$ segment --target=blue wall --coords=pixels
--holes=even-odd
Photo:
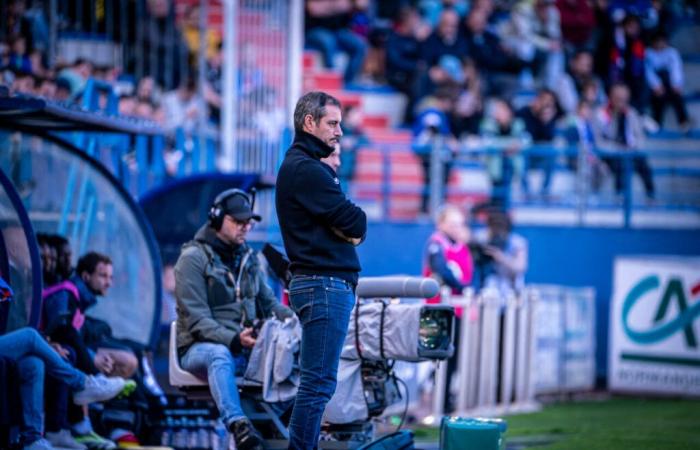
[[[700,255],[700,230],[633,230],[605,228],[521,227],[515,230],[528,239],[530,246],[530,260],[527,281],[533,283],[548,283],[572,286],[594,286],[597,293],[597,359],[598,375],[605,376],[607,365],[607,346],[609,303],[612,287],[612,274],[614,257],[625,255]],[[369,276],[393,274],[419,274],[421,270],[421,257],[424,243],[432,231],[431,226],[424,224],[370,224],[367,240],[358,248],[363,269],[362,276]]]

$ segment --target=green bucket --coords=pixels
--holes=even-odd
[[[505,440],[503,436],[507,428],[506,422],[502,419],[478,418],[443,417],[440,428],[440,450],[503,450],[505,447]]]

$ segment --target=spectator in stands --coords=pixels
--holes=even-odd
[[[138,22],[136,26],[141,29],[128,35],[141,40],[129,43],[133,49],[133,57],[126,61],[126,70],[134,74],[139,64],[144,72],[153,76],[157,84],[167,90],[172,90],[183,84],[189,73],[187,61],[188,55],[188,49],[178,27],[173,27],[172,24],[175,20],[175,10],[176,2],[169,0],[147,0],[146,5],[146,14],[137,18]],[[136,56],[151,55],[137,62]]]
[[[404,123],[409,124],[413,118],[413,109],[417,93],[418,76],[425,69],[420,66],[421,56],[421,42],[431,30],[421,23],[421,19],[416,9],[409,5],[404,5],[399,9],[393,30],[389,32],[386,44],[386,78],[389,84],[407,96],[408,102],[404,116]]]
[[[207,58],[207,63],[206,80],[204,88],[204,97],[209,109],[209,117],[216,125],[220,122],[222,99],[222,80],[223,58],[223,48],[221,42],[212,56]],[[243,68],[240,66],[239,71]]]
[[[139,100],[136,105],[134,113],[135,116],[140,118],[149,120],[153,120],[154,116],[155,110],[152,104],[148,101],[143,100]]]
[[[27,48],[26,39],[22,36],[15,36],[9,43],[10,50],[5,64],[5,68],[21,73],[29,74],[33,73],[31,60],[30,59]]]
[[[569,72],[563,74],[554,85],[553,90],[557,93],[559,102],[563,110],[567,113],[574,113],[581,100],[585,97],[583,90],[589,83],[596,84],[596,98],[592,100],[597,104],[602,104],[605,100],[603,88],[601,81],[593,72],[593,55],[588,51],[584,50],[576,53],[569,62]]]
[[[43,98],[51,100],[55,100],[57,96],[57,85],[55,81],[51,78],[42,78],[39,85],[36,91],[36,95]]]
[[[488,25],[489,8],[473,8],[464,20],[465,25],[464,32],[469,50],[469,55],[475,62],[477,66],[483,73],[485,78],[488,82],[494,72],[515,73],[520,73],[524,66],[522,62],[517,59],[511,50],[504,45],[499,35]]]
[[[536,76],[542,73],[542,78],[545,86],[552,86],[564,69],[564,63],[559,12],[554,5],[554,0],[522,0],[516,4],[511,13],[511,18],[504,28],[504,38],[506,43],[521,60],[531,65]],[[526,75],[521,81],[525,87],[530,87],[532,80]]]
[[[465,216],[458,207],[448,204],[441,207],[436,216],[436,230],[429,238],[424,249],[423,266],[423,276],[435,278],[442,286],[449,287],[454,295],[461,295],[464,289],[471,286],[474,268],[470,251],[467,245],[470,239],[470,233]],[[454,405],[450,393],[450,382],[445,385],[444,412],[450,412],[454,410]],[[457,357],[456,353],[448,361],[448,380],[452,379],[457,365]],[[461,307],[456,312],[455,330],[460,330]],[[428,300],[428,303],[440,303],[440,294],[433,298]],[[459,333],[456,332],[454,344],[455,348],[459,348]]]
[[[176,128],[182,128],[186,134],[190,134],[194,132],[197,127],[200,116],[200,110],[203,106],[200,100],[196,95],[196,84],[194,78],[188,78],[177,90],[166,93],[163,99],[163,107],[166,112],[167,110],[165,127],[169,132],[173,132]]]
[[[21,394],[24,422],[23,436],[25,450],[53,450],[53,446],[42,437],[43,425],[43,399],[44,369],[50,375],[68,384],[74,392],[73,401],[78,405],[107,400],[119,394],[125,388],[125,382],[122,378],[87,375],[68,364],[41,336],[35,329],[23,328],[0,336],[0,355],[14,359],[19,363],[22,380]]]
[[[480,280],[480,286],[486,288],[494,288],[503,296],[519,291],[524,288],[524,278],[528,265],[528,244],[525,238],[514,232],[510,216],[500,207],[496,206],[487,210],[487,229],[476,232],[474,241],[479,245],[479,256],[473,256],[477,262],[476,266]]]
[[[75,98],[82,94],[87,81],[93,74],[94,67],[91,62],[83,58],[79,58],[71,65],[62,70],[58,75],[58,78],[64,80],[69,84],[71,96]]]
[[[441,15],[446,9],[453,9],[458,15],[461,18],[465,17],[469,8],[469,3],[465,0],[419,0],[417,3],[423,17],[428,25],[432,28],[436,27],[440,21]]]
[[[54,100],[62,102],[68,102],[71,96],[70,85],[65,79],[58,78],[56,81],[56,88]]]
[[[506,101],[499,99],[492,99],[487,106],[486,116],[481,125],[480,134],[484,142],[484,147],[498,153],[487,156],[487,167],[492,183],[492,202],[503,207],[508,207],[510,200],[510,191],[513,177],[517,175],[523,176],[523,163],[521,150],[529,144],[531,140],[526,130],[523,120],[516,117],[511,105]]]
[[[355,171],[358,150],[367,145],[371,142],[363,130],[362,123],[363,116],[360,109],[349,104],[343,108],[341,127],[343,131],[343,136],[340,145],[342,152],[342,163],[336,171],[338,175],[342,189],[345,193],[349,193],[349,182],[353,179]]]
[[[349,29],[353,6],[351,0],[305,0],[305,48],[320,51],[326,68],[336,67],[335,60],[337,53],[341,51],[347,54],[349,60],[344,73],[344,79],[346,83],[354,81],[360,73],[367,51],[367,43]]]
[[[632,106],[636,108],[639,113],[643,113],[647,102],[647,91],[645,63],[645,46],[641,34],[641,27],[638,17],[628,14],[622,21],[621,28],[616,33],[613,47],[610,54],[610,70],[609,85],[624,83],[635,94],[631,101]]]
[[[630,158],[633,170],[639,174],[643,183],[648,200],[654,200],[655,190],[651,170],[645,155],[625,156],[628,151],[640,151],[645,138],[642,122],[639,113],[630,106],[630,90],[625,84],[617,83],[610,87],[608,104],[597,111],[594,122],[596,135],[595,140],[599,149],[609,152],[614,152],[618,154],[601,157],[615,175],[615,187],[618,194],[622,194],[625,165],[622,158]]]
[[[578,152],[577,156],[570,156],[568,160],[569,166],[572,170],[581,170],[583,173],[584,180],[595,194],[599,192],[607,172],[606,166],[602,161],[596,147],[594,117],[596,109],[594,105],[586,101],[581,101],[577,107],[575,113],[570,115],[567,119],[564,131],[565,137],[569,145],[576,146]],[[582,162],[584,166],[580,165]]]
[[[589,0],[556,0],[556,6],[559,12],[560,18],[562,35],[565,49],[569,55],[583,51],[590,51],[593,47],[593,32],[596,24],[594,10]]]
[[[190,65],[193,69],[197,67],[197,59],[200,46],[200,7],[197,5],[187,5],[184,15],[184,19],[181,28],[184,41],[189,51],[189,55]],[[217,31],[213,28],[207,27],[205,40],[206,46],[206,53],[205,57],[208,59],[214,56],[220,46],[222,40]],[[207,18],[207,26],[209,22],[209,18]]]
[[[548,89],[541,89],[531,103],[518,111],[517,116],[524,121],[526,130],[534,144],[552,144],[555,136],[557,119],[561,116],[555,92]],[[528,171],[533,168],[543,168],[544,178],[541,192],[544,197],[548,195],[552,176],[556,162],[556,154],[549,153],[549,149],[542,148],[543,154],[529,155],[525,157],[525,169],[522,179],[522,186],[525,194],[529,195]]]
[[[428,79],[423,89],[423,93],[430,93],[438,86],[450,81],[452,76],[441,63],[446,55],[452,56],[458,61],[468,54],[468,46],[466,41],[459,31],[459,15],[452,9],[445,9],[441,14],[437,27],[429,37],[423,42],[421,53],[421,58],[428,71],[427,74]]]
[[[137,86],[136,93],[136,97],[139,101],[143,101],[151,103],[156,108],[160,103],[162,93],[159,86],[156,83],[153,77],[147,76],[140,79]]]
[[[458,143],[450,127],[449,116],[453,107],[454,90],[443,87],[430,96],[424,98],[418,106],[416,113],[417,117],[413,129],[413,147],[422,161],[424,184],[421,197],[421,213],[427,213],[429,204],[432,174],[436,168],[432,167],[432,152],[439,152],[438,158],[441,163],[443,196],[447,188],[454,153],[458,150]]]
[[[479,133],[479,127],[480,123],[483,118],[483,108],[482,85],[480,76],[476,66],[472,60],[465,58],[463,64],[464,81],[461,87],[461,91],[455,102],[451,117],[451,127],[454,131],[456,137],[461,138],[465,135],[475,135]]]
[[[690,127],[690,122],[683,97],[683,88],[684,84],[682,63],[679,51],[668,45],[668,36],[663,32],[658,32],[652,37],[651,47],[647,49],[645,57],[646,67],[646,80],[652,92],[651,99],[651,106],[653,118],[659,125],[663,127],[664,111],[669,104],[673,107],[679,125],[682,130],[687,131]]]
[[[265,276],[258,262],[258,254],[246,244],[246,236],[254,221],[260,221],[261,217],[253,212],[251,199],[247,193],[233,188],[218,195],[211,209],[209,223],[202,226],[193,240],[185,244],[175,267],[177,310],[177,348],[182,368],[208,380],[211,391],[224,423],[234,437],[237,450],[262,450],[262,437],[242,411],[235,379],[245,349],[252,349],[256,341],[253,327],[254,321],[266,318],[273,313],[282,320],[293,315],[291,310],[279,303],[265,281]],[[231,274],[237,274],[234,283]]]
[[[137,98],[134,96],[130,96],[125,96],[119,97],[118,108],[119,115],[126,116],[136,116],[136,108],[138,104]]]

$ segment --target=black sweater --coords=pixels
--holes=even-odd
[[[366,216],[364,212],[345,197],[333,170],[319,159],[328,156],[334,150],[313,135],[303,132],[297,132],[294,140],[287,152],[278,174],[276,185],[276,207],[282,235],[287,255],[291,262],[290,270],[295,274],[336,276],[356,285],[361,267],[354,246],[336,234],[334,229],[351,238],[364,238],[366,231]]]

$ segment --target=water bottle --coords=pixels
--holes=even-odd
[[[210,447],[209,440],[209,431],[207,423],[203,416],[198,416],[196,422],[196,448],[201,449],[207,449]]]
[[[161,445],[166,447],[171,445],[173,441],[173,421],[172,417],[167,417],[166,422],[165,420],[163,430],[161,436]]]
[[[182,421],[178,419],[174,419],[174,430],[172,442],[172,446],[178,449],[183,449],[187,447],[187,441],[185,425],[183,417]]]

